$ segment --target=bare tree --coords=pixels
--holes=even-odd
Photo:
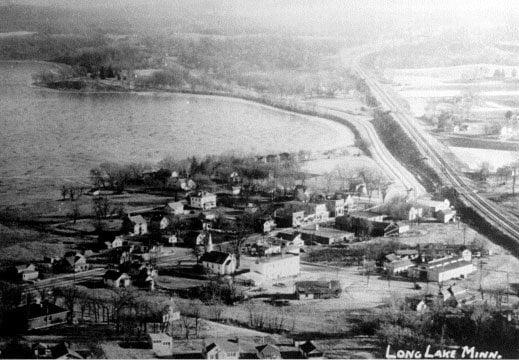
[[[75,225],[77,220],[80,216],[80,209],[79,204],[78,202],[74,202],[72,205],[71,214],[72,220],[73,218],[73,222]]]
[[[121,319],[122,312],[125,308],[128,309],[135,307],[136,301],[135,294],[127,289],[118,289],[113,291],[110,301],[113,309],[114,318],[116,327],[116,331],[120,331]]]
[[[387,182],[383,174],[375,167],[361,166],[358,170],[358,174],[366,186],[366,189],[368,196],[370,202],[372,197],[374,190],[380,190]]]
[[[213,304],[210,309],[211,309],[210,313],[213,314],[213,317],[216,322],[220,322],[222,320],[222,316],[225,309],[223,305],[219,302]]]
[[[80,293],[75,285],[69,286],[61,287],[53,289],[55,296],[63,298],[64,304],[69,312],[68,322],[71,324],[74,316],[74,307],[80,295]]]

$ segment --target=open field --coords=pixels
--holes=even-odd
[[[493,172],[498,168],[510,164],[518,160],[518,156],[517,152],[500,150],[456,147],[452,146],[448,149],[472,171],[481,170],[482,164],[487,163],[489,166],[489,170]]]
[[[423,116],[430,119],[438,116],[443,112],[452,113],[465,124],[466,129],[442,130],[441,135],[449,143],[449,134],[461,136],[470,136],[472,142],[477,141],[478,135],[483,140],[489,138],[490,142],[478,146],[486,149],[465,148],[456,146],[456,141],[450,148],[451,152],[470,170],[476,170],[481,167],[482,163],[489,162],[492,171],[513,161],[515,155],[509,151],[501,151],[492,147],[493,141],[499,140],[499,128],[493,137],[489,137],[490,126],[502,126],[505,122],[505,112],[510,111],[517,111],[516,102],[519,96],[519,80],[517,76],[518,66],[508,66],[496,63],[478,63],[474,64],[445,67],[423,68],[385,69],[384,76],[393,82],[395,91],[406,100],[412,113],[418,117]],[[431,124],[431,131],[436,125]],[[513,149],[514,143],[509,143]]]

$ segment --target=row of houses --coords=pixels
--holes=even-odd
[[[196,359],[306,359],[310,358],[315,359],[319,359],[323,358],[323,352],[319,350],[312,341],[276,341],[271,338],[224,338],[182,341],[176,340],[166,333],[150,333],[149,336],[152,349],[157,357],[189,358]]]
[[[190,210],[186,210],[186,203],[182,201],[168,202],[162,209],[149,209],[152,214],[149,218],[145,218],[144,211],[138,213],[134,212],[129,214],[123,218],[123,222],[122,229],[124,233],[134,236],[149,234],[153,227],[159,230],[164,230],[171,224],[171,220],[170,216],[183,215],[190,212]],[[192,209],[203,210],[209,210],[217,207],[217,197],[215,194],[203,191],[188,196],[187,203]]]
[[[327,222],[334,218],[345,215],[343,214],[353,207],[355,203],[351,195],[350,195],[345,199],[332,199],[326,200],[322,203],[308,203],[297,201],[289,201],[284,203],[282,208],[276,210],[273,215],[276,223],[279,227],[301,227],[309,224],[322,223]]]
[[[25,281],[25,282],[37,280],[40,276],[40,271],[52,271],[58,273],[76,273],[88,270],[90,266],[87,262],[86,256],[78,252],[70,251],[60,258],[52,258],[44,257],[43,262],[37,265],[34,263],[30,263],[13,266],[7,270],[7,278],[14,281]]]

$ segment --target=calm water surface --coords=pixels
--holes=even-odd
[[[179,158],[195,155],[216,154],[228,151],[260,153],[323,149],[353,144],[353,136],[347,128],[324,120],[296,115],[243,101],[221,98],[189,95],[142,93],[75,93],[54,91],[31,86],[31,75],[50,65],[30,62],[0,62],[0,202],[10,202],[14,199],[38,196],[68,181],[87,180],[89,169],[103,161],[118,161],[125,162],[144,161],[155,162],[169,155]]]

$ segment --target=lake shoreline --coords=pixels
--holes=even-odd
[[[217,154],[233,151],[265,155],[306,150],[319,152],[354,146],[355,136],[348,128],[311,114],[291,111],[285,106],[274,107],[251,98],[220,92],[194,92],[169,89],[136,89],[130,92],[83,92],[54,89],[35,84],[31,75],[41,69],[52,69],[56,64],[30,61],[1,61],[6,90],[1,98],[6,103],[5,134],[13,134],[4,139],[6,145],[0,177],[0,198],[8,204],[59,197],[60,184],[79,181],[88,181],[88,170],[104,161],[127,162],[156,162],[172,154],[179,158]],[[30,147],[41,142],[40,150],[29,157]],[[193,147],[181,139],[192,139],[204,146]],[[18,130],[20,122],[30,131],[27,135]],[[23,167],[17,166],[15,162],[24,163]]]
[[[317,118],[332,121],[348,128],[353,134],[356,140],[361,139],[360,133],[357,128],[346,119],[338,116],[327,114],[314,108],[312,108],[298,100],[291,99],[289,103],[279,99],[273,98],[274,94],[264,94],[264,96],[255,95],[251,93],[247,94],[229,91],[207,90],[198,90],[175,88],[170,89],[151,87],[142,87],[120,91],[88,91],[76,90],[68,88],[53,88],[44,84],[32,83],[33,86],[49,90],[67,93],[90,94],[109,94],[113,93],[128,94],[179,94],[206,97],[224,98],[243,101],[264,107],[307,117]],[[371,156],[369,149],[360,141],[360,148],[367,156]],[[355,115],[352,111],[351,115]]]

